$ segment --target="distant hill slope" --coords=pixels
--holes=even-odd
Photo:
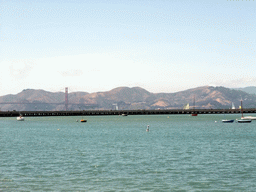
[[[235,88],[235,90],[238,90],[243,91],[250,94],[256,94],[256,87],[254,86],[248,86],[250,87],[240,88]]]
[[[173,93],[152,93],[142,88],[138,87],[128,88],[130,87],[120,87],[104,92],[89,93],[85,92],[77,92],[69,93],[68,98],[69,106],[69,110],[103,109],[115,109],[117,105],[119,109],[172,109],[183,108],[184,105],[188,103],[193,107],[193,101],[195,97],[195,108],[231,108],[232,101],[238,109],[242,97],[244,101],[243,104],[244,108],[256,108],[256,95],[247,93],[243,91],[221,87],[204,86]],[[55,93],[42,90],[27,89],[15,95],[6,95],[0,97],[0,106],[2,111],[13,110],[21,111],[46,110],[65,110],[65,94],[62,92],[57,92]],[[15,103],[21,103],[19,104],[13,104]]]

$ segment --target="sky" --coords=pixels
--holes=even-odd
[[[221,86],[232,88],[256,86],[256,0],[136,0],[13,0],[0,0],[0,96],[10,94],[16,94],[25,89],[41,89],[53,92],[64,91],[67,86],[70,92],[82,91],[91,93],[110,90],[117,87],[141,87],[153,93],[172,93],[202,86]]]

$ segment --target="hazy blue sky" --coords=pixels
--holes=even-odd
[[[83,91],[90,92],[107,91],[120,86],[126,86],[130,87],[139,86],[151,92],[175,92],[204,85],[235,87],[256,86],[256,1],[250,0],[212,0],[208,1],[202,0],[60,0],[0,0],[0,84],[0,95],[15,94],[27,88],[42,89],[49,91],[64,91],[64,87],[69,87],[69,91]]]

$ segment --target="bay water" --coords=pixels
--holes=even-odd
[[[169,115],[107,116],[90,116],[84,117],[88,121],[84,123],[79,123],[80,117],[25,117],[25,122],[17,121],[15,117],[0,118],[0,191],[256,191],[256,120],[249,124],[231,123],[221,123],[222,118],[239,119],[240,114],[216,115],[205,114],[194,117],[187,115]],[[146,132],[148,124],[150,132]]]

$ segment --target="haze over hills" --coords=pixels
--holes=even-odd
[[[256,87],[254,86],[248,86],[250,87],[240,88],[235,88],[235,90],[238,90],[246,92],[250,94],[256,94]]]
[[[73,92],[68,94],[69,110],[105,109],[112,110],[117,109],[115,108],[122,109],[171,109],[183,108],[184,105],[189,103],[191,108],[195,97],[195,108],[231,108],[232,101],[238,109],[241,98],[244,100],[243,104],[244,108],[256,108],[256,95],[247,93],[243,91],[221,87],[204,86],[174,93],[152,93],[142,88],[138,87],[128,88],[130,87],[119,87],[106,92],[86,93],[88,92]],[[0,97],[1,109],[3,111],[10,111],[14,110],[18,111],[51,110],[65,110],[65,94],[62,92],[50,92],[42,90],[27,89],[15,95],[6,95]]]

